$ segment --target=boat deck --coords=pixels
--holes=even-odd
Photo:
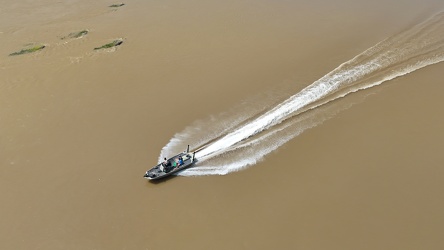
[[[165,166],[161,163],[157,165],[151,169],[147,171],[144,177],[150,180],[153,180],[162,178],[183,170],[189,167],[196,161],[190,153],[181,153],[175,156],[168,159],[169,165]],[[177,164],[179,157],[183,157],[183,164],[179,166],[177,166]]]

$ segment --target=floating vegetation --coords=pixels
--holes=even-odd
[[[118,3],[120,4],[115,4],[108,6],[114,8],[121,7],[125,5],[124,3]]]
[[[80,38],[88,34],[90,32],[87,30],[82,30],[82,31],[70,33],[68,36],[60,38],[63,40],[63,39],[72,38]]]
[[[104,45],[100,47],[94,48],[94,50],[105,49],[115,47],[120,45],[124,42],[123,41],[122,39],[118,39],[116,40],[115,40],[112,42]]]
[[[47,46],[43,45],[35,45],[35,46],[28,48],[23,49],[20,51],[9,54],[9,56],[13,56],[20,55],[24,54],[31,53],[41,50]]]

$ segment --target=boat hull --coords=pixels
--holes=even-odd
[[[194,154],[184,152],[174,156],[169,159],[168,158],[168,162],[172,164],[170,165],[164,166],[163,162],[148,170],[143,177],[149,180],[156,180],[167,177],[184,170],[192,166],[193,166],[196,161],[195,157],[194,159]],[[174,162],[180,157],[184,158],[183,159],[183,164],[179,166],[173,166]]]

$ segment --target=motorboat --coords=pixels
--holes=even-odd
[[[191,153],[189,151],[189,144],[187,150],[172,157],[161,163],[160,163],[149,170],[145,172],[144,178],[151,180],[155,180],[163,178],[174,174],[190,167],[198,160],[195,157],[195,152]]]

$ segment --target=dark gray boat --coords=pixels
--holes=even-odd
[[[197,160],[195,157],[195,152],[191,153],[189,151],[189,145],[186,151],[176,155],[157,165],[149,170],[145,173],[144,178],[151,180],[155,180],[166,177],[183,170],[192,166]]]

